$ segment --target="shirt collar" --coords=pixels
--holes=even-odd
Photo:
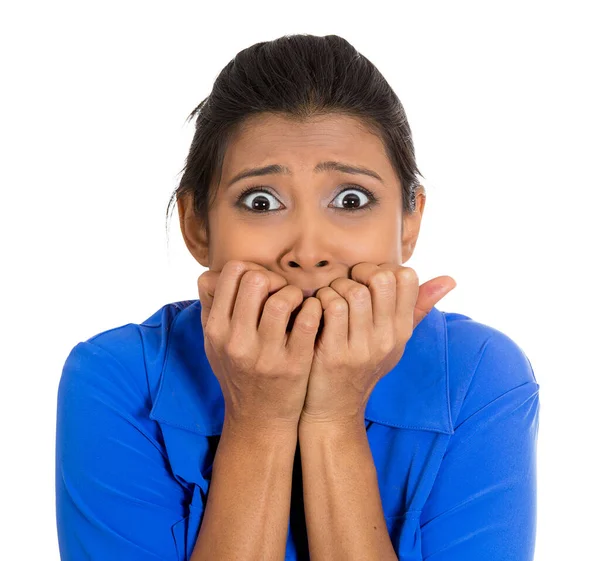
[[[454,434],[450,411],[446,320],[443,313],[434,307],[421,321],[413,331],[401,359],[393,369],[379,381],[373,389],[365,410],[365,420],[392,427]],[[223,429],[224,415],[224,403],[222,391],[206,357],[204,348],[199,299],[178,313],[167,332],[168,338],[164,363],[158,392],[150,414],[150,419],[206,436],[220,435]]]

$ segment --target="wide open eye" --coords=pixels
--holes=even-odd
[[[240,193],[236,203],[243,209],[258,213],[266,213],[280,210],[280,208],[272,209],[270,199],[277,201],[274,195],[262,188],[250,187]],[[245,199],[249,200],[250,204],[249,206],[241,202]]]
[[[257,214],[266,214],[281,211],[281,207],[275,208],[271,208],[273,204],[281,204],[275,196],[266,188],[262,186],[250,186],[242,191],[237,198],[235,205],[244,210]],[[353,186],[344,188],[334,199],[334,204],[337,200],[339,205],[329,207],[344,212],[354,212],[367,210],[371,210],[375,205],[379,204],[379,199],[369,190],[359,186]],[[364,200],[361,205],[361,195]],[[245,203],[249,200],[249,205]]]
[[[334,207],[350,211],[363,210],[370,207],[374,199],[373,194],[361,188],[354,187],[345,189],[335,197],[334,202],[338,200],[341,205],[340,207]],[[364,200],[365,198],[365,203],[361,205],[361,195]]]

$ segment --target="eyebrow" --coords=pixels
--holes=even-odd
[[[376,179],[383,183],[382,177],[374,171],[364,167],[356,166],[336,161],[324,161],[317,164],[314,169],[314,172],[335,171],[357,175],[365,175]],[[236,182],[249,177],[261,176],[273,174],[279,174],[292,175],[291,171],[285,166],[278,164],[275,164],[262,167],[246,169],[234,176],[227,184],[226,189]]]

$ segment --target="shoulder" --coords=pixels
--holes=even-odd
[[[537,393],[539,388],[532,365],[523,348],[505,332],[475,320],[463,314],[451,312],[442,312],[446,322],[449,388],[455,426],[460,422],[496,399],[518,388],[525,386],[531,393]]]
[[[130,405],[152,402],[157,394],[163,364],[168,347],[170,331],[182,311],[198,301],[186,300],[166,304],[140,323],[129,323],[106,330],[76,344],[71,350],[64,364],[59,384],[59,393],[78,391],[95,391],[120,400],[127,398]]]

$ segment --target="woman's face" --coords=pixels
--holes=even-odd
[[[191,199],[180,199],[178,203],[181,228],[188,249],[201,265],[217,272],[230,260],[251,261],[281,275],[290,283],[313,294],[339,277],[349,278],[352,267],[361,262],[401,264],[410,258],[417,239],[426,196],[422,187],[417,190],[415,213],[403,215],[400,185],[379,138],[360,127],[360,122],[350,117],[330,115],[299,124],[283,117],[263,114],[251,118],[230,141],[224,159],[222,177],[213,206],[209,211],[209,237],[193,218]],[[257,173],[238,180],[239,174],[267,166],[279,166],[285,170]],[[341,169],[341,164],[367,170],[367,174]],[[324,166],[323,162],[337,162],[336,166]]]

